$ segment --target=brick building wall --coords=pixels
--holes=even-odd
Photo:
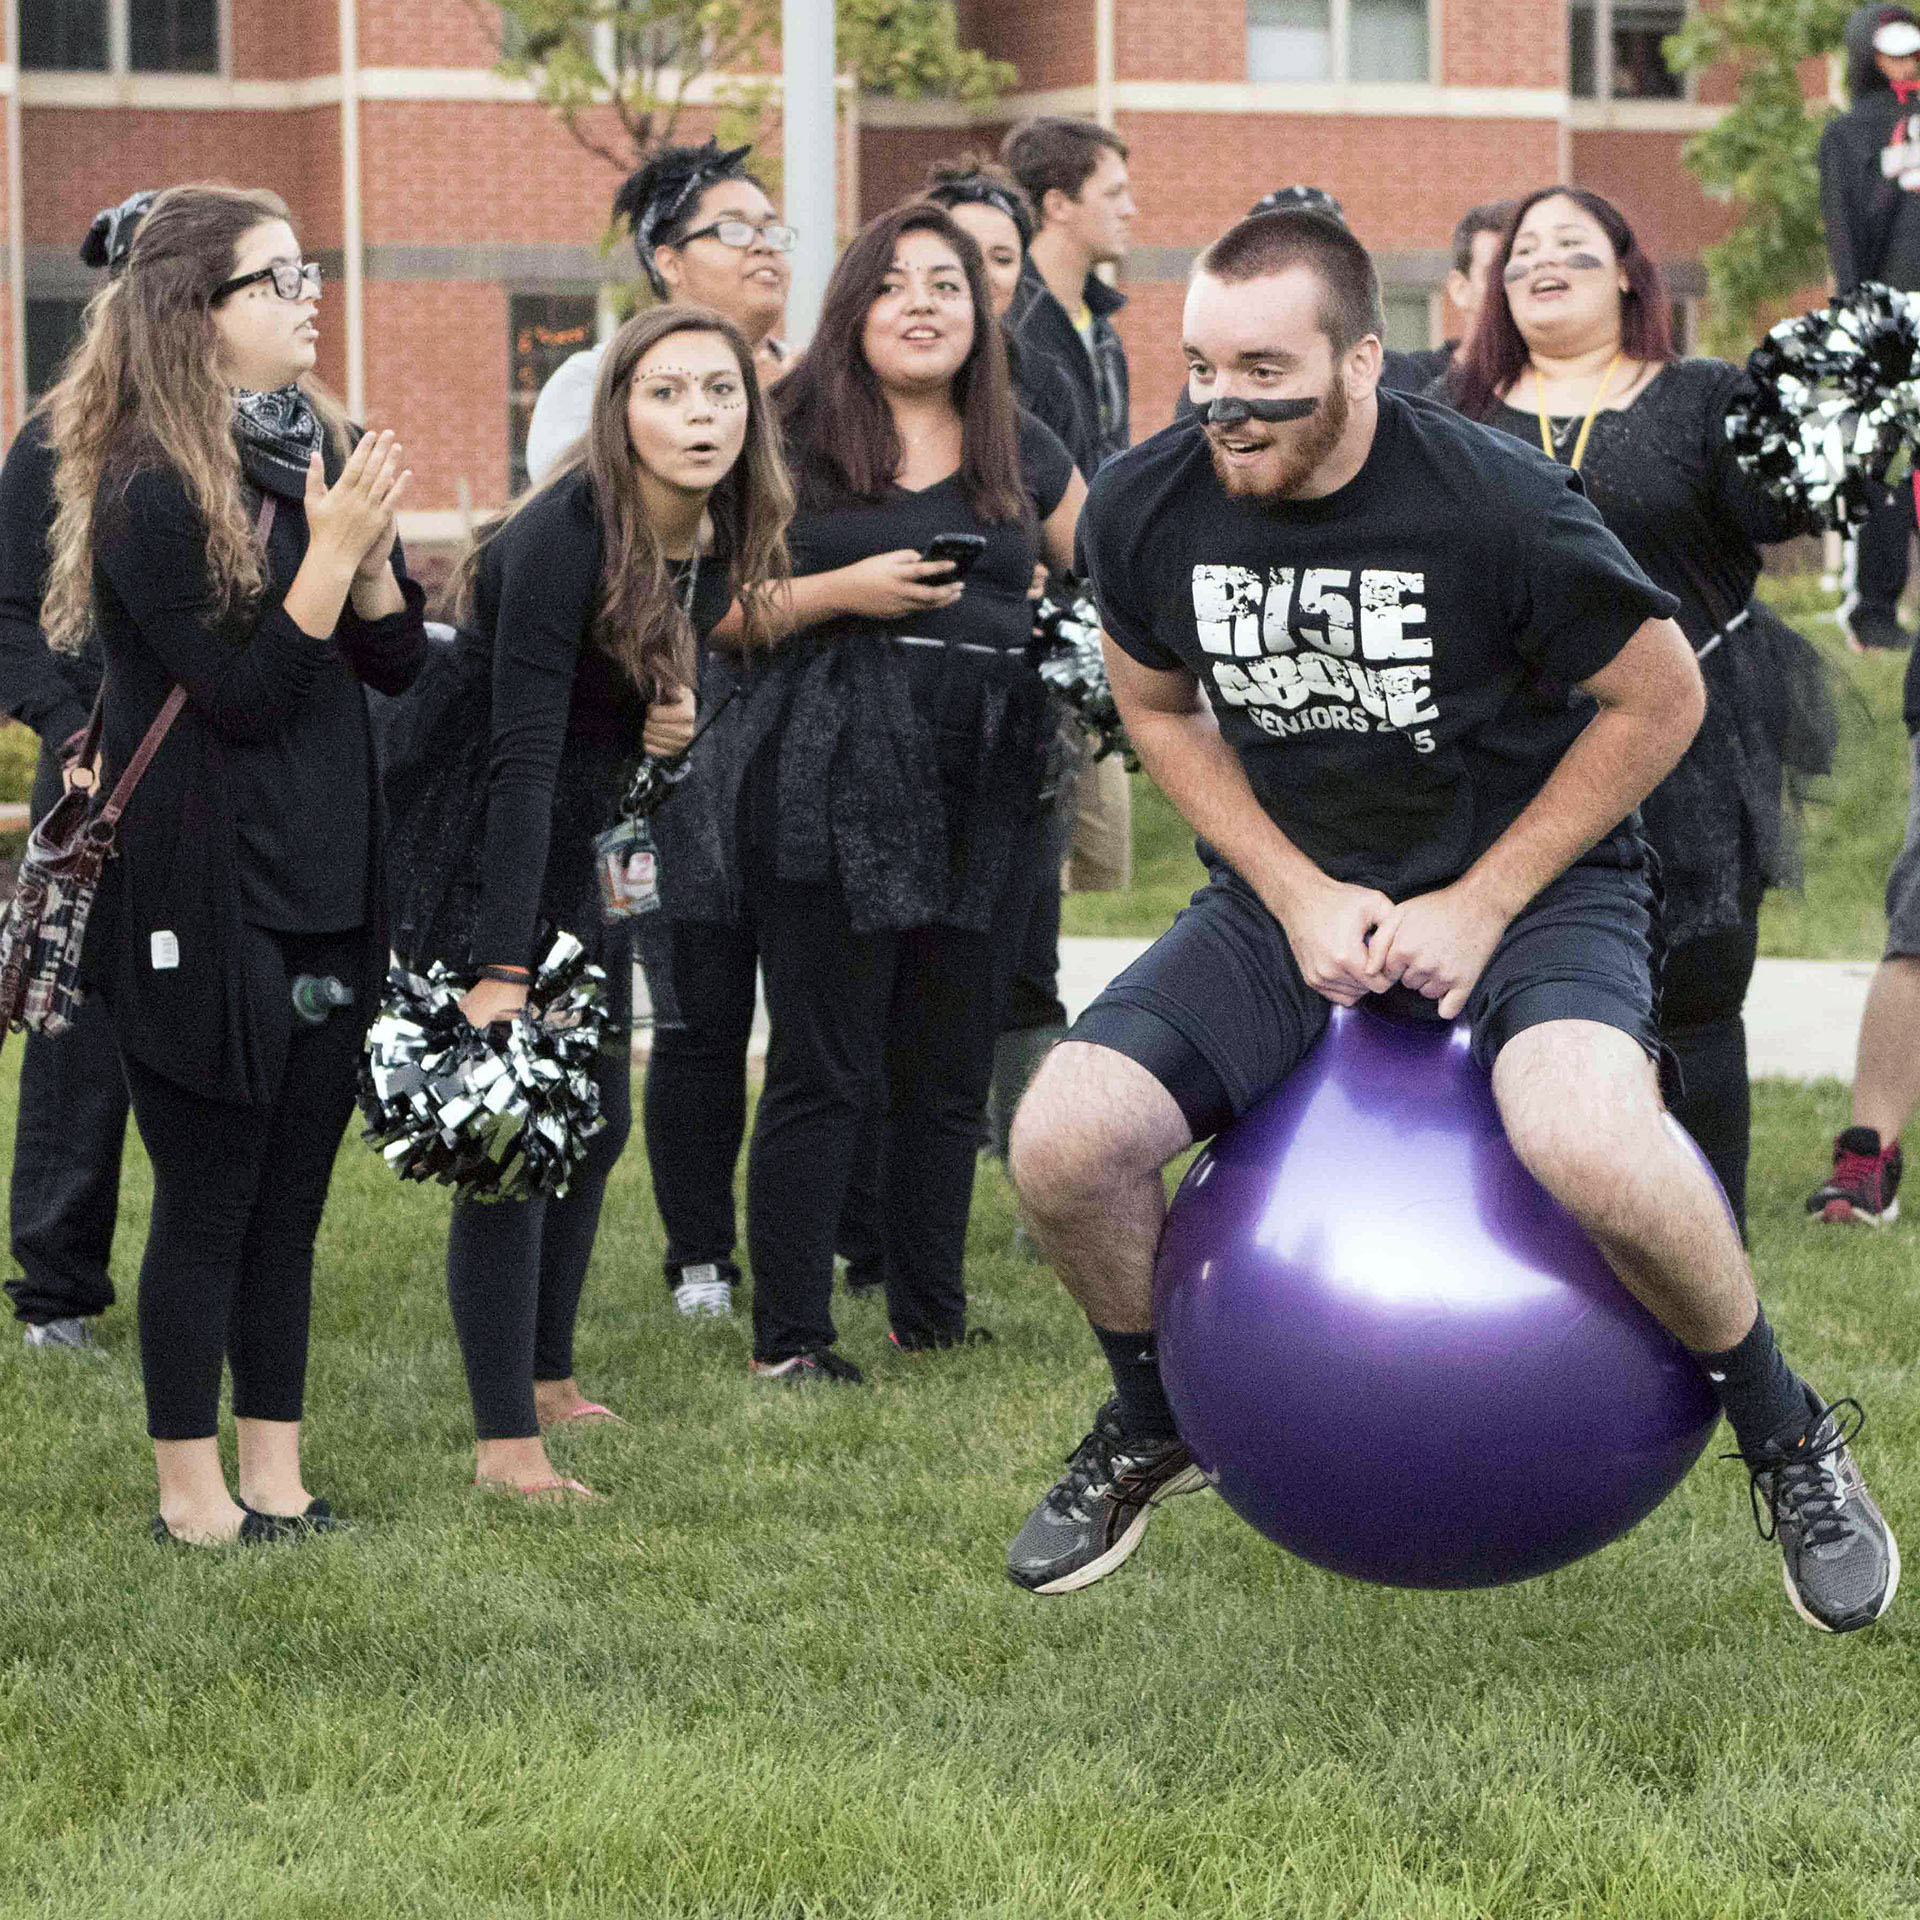
[[[40,335],[91,289],[73,251],[92,211],[138,186],[209,177],[274,187],[291,205],[304,247],[327,263],[321,372],[372,420],[403,432],[415,470],[415,537],[456,538],[462,508],[496,505],[510,485],[509,385],[528,378],[525,342],[594,324],[595,289],[633,279],[630,255],[599,251],[618,171],[572,142],[525,89],[493,72],[498,42],[483,9],[461,0],[223,0],[223,69],[217,76],[17,73],[12,98],[21,163],[20,230],[7,236],[19,300],[0,324],[0,409],[12,431],[28,300]],[[1711,120],[1724,77],[1671,104],[1570,101],[1566,8],[1556,0],[1431,0],[1428,72],[1399,83],[1274,84],[1250,80],[1247,0],[958,0],[964,38],[1020,70],[1015,94],[977,115],[949,103],[861,99],[842,134],[843,226],[917,190],[929,161],[968,146],[994,148],[1011,120],[1036,110],[1106,115],[1130,143],[1140,217],[1121,281],[1141,432],[1167,418],[1179,383],[1178,313],[1191,256],[1264,191],[1304,180],[1332,190],[1381,263],[1397,328],[1439,332],[1448,235],[1466,205],[1566,177],[1619,197],[1684,293],[1697,288],[1699,250],[1724,229],[1725,213],[1698,193],[1678,157],[1688,131]],[[707,107],[691,110],[681,131],[698,139],[713,123]],[[343,271],[355,229],[357,215],[358,306]],[[778,111],[768,114],[766,151],[777,166]],[[349,127],[357,128],[358,163],[349,183]],[[617,140],[610,118],[591,130]]]

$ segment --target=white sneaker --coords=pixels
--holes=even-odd
[[[23,1338],[25,1346],[30,1349],[62,1350],[92,1355],[102,1351],[88,1320],[82,1317],[66,1317],[25,1326]]]
[[[702,1263],[682,1267],[672,1295],[677,1310],[683,1317],[730,1317],[733,1307],[733,1288],[716,1263]]]

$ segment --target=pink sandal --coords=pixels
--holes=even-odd
[[[528,1501],[565,1497],[581,1497],[597,1500],[603,1497],[579,1481],[565,1476],[555,1475],[552,1479],[522,1487],[500,1479],[476,1477],[473,1483],[475,1489],[508,1495]]]
[[[541,1422],[542,1431],[550,1431],[560,1426],[609,1424],[623,1426],[630,1424],[609,1408],[599,1403],[585,1402],[580,1407],[556,1420]]]

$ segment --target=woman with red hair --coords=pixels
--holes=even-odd
[[[1742,1005],[1757,951],[1759,902],[1766,889],[1797,877],[1791,814],[1783,803],[1789,774],[1830,770],[1833,722],[1817,658],[1806,641],[1753,597],[1764,545],[1803,530],[1750,482],[1731,456],[1723,422],[1744,374],[1721,361],[1676,357],[1662,276],[1617,208],[1590,191],[1548,186],[1520,201],[1495,260],[1494,286],[1446,393],[1461,410],[1575,468],[1604,519],[1646,574],[1681,600],[1679,619],[1700,660],[1710,699],[1704,725],[1679,765],[1642,806],[1646,834],[1661,862],[1665,956],[1659,1032],[1668,1050],[1667,1101],[1712,1163],[1744,1232],[1750,1104]]]

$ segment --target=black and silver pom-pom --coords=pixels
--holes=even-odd
[[[1726,434],[1740,466],[1774,498],[1836,532],[1856,525],[1885,500],[1888,475],[1902,452],[1920,443],[1920,297],[1867,282],[1823,309],[1782,322],[1769,333],[1748,360],[1749,390],[1726,411]]]
[[[388,992],[367,1037],[359,1089],[366,1138],[403,1179],[441,1182],[476,1200],[560,1196],[593,1135],[605,1125],[593,1068],[606,1026],[601,969],[589,963],[577,938],[559,934],[530,983],[528,1005],[511,1019],[477,1029],[458,1004],[468,985],[437,962],[422,976],[395,965],[388,976]]]
[[[1130,746],[1112,692],[1100,638],[1099,616],[1090,599],[1082,593],[1065,600],[1050,585],[1035,610],[1034,654],[1041,679],[1064,699],[1093,741],[1095,760],[1120,752],[1129,769],[1137,769],[1139,763]]]

